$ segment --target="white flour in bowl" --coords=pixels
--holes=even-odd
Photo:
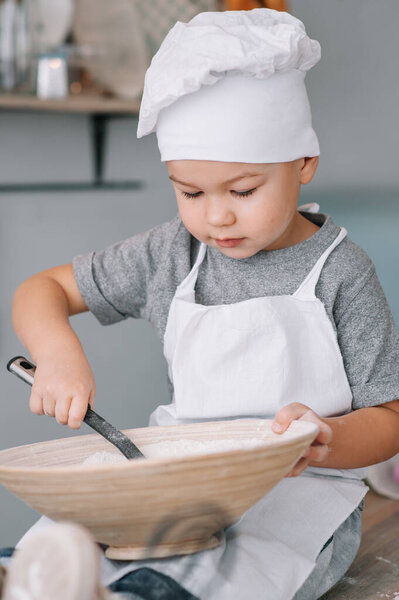
[[[125,456],[120,453],[115,453],[104,451],[100,452],[97,452],[88,456],[83,462],[82,464],[86,464],[90,465],[95,464],[116,463],[123,462],[127,460]]]
[[[144,455],[150,458],[155,457],[176,457],[196,455],[202,455],[233,450],[254,448],[265,443],[262,439],[256,438],[242,440],[234,439],[223,439],[202,441],[186,439],[160,442],[146,446],[142,446]]]
[[[202,455],[240,449],[250,449],[265,444],[265,440],[258,438],[253,438],[244,440],[232,439],[226,439],[202,441],[186,439],[160,442],[146,445],[141,445],[140,449],[147,458],[177,458],[185,456]],[[104,451],[91,454],[82,464],[93,464],[118,463],[127,460],[122,454]]]

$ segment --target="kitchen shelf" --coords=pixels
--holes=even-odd
[[[35,96],[19,94],[0,94],[0,109],[7,110],[28,110],[50,112],[68,112],[75,113],[106,114],[119,114],[138,115],[140,107],[140,101],[123,99],[109,96],[103,96],[99,94],[83,94],[72,96],[62,99],[41,99]]]
[[[19,94],[0,94],[0,110],[67,113],[82,114],[88,114],[90,121],[90,129],[93,163],[93,178],[91,182],[19,183],[10,183],[0,184],[0,192],[51,192],[68,191],[72,192],[94,190],[124,190],[139,189],[143,187],[143,182],[139,180],[116,181],[105,181],[103,177],[105,149],[107,138],[107,123],[111,118],[132,117],[138,116],[140,107],[140,100],[129,100],[93,93],[84,93],[62,99],[41,99],[35,96]]]

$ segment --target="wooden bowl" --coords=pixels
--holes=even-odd
[[[294,421],[286,433],[278,435],[271,431],[272,420],[251,419],[132,429],[124,432],[145,452],[145,446],[159,442],[185,440],[209,441],[217,439],[251,440],[255,438],[262,440],[262,445],[250,448],[177,458],[146,458],[107,464],[80,464],[95,452],[114,452],[113,447],[97,434],[67,438],[11,448],[0,452],[0,482],[18,497],[39,512],[54,520],[70,520],[81,524],[90,530],[98,542],[108,545],[106,555],[110,558],[122,560],[187,554],[217,546],[221,539],[220,533],[223,528],[233,523],[285,476],[317,435],[318,427],[310,422]]]

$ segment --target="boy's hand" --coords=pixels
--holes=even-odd
[[[36,414],[55,417],[59,423],[64,425],[68,424],[73,429],[78,429],[81,425],[89,404],[93,407],[95,392],[95,380],[89,364],[83,352],[75,352],[69,353],[63,352],[60,357],[42,357],[38,360],[30,400],[30,410]]]
[[[276,433],[283,433],[288,427],[293,420],[300,420],[309,421],[317,424],[319,428],[319,432],[315,440],[309,447],[303,456],[298,461],[287,475],[287,477],[294,477],[300,475],[311,462],[323,462],[326,458],[330,450],[328,446],[332,439],[333,433],[331,428],[321,420],[319,416],[307,406],[299,403],[292,403],[282,408],[276,415],[271,429]]]

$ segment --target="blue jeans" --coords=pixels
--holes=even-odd
[[[360,544],[361,536],[361,527],[362,523],[361,514],[364,508],[364,499],[360,504],[346,520],[341,525],[323,547],[317,559],[315,567],[305,582],[295,595],[293,600],[316,600],[321,597],[337,583],[343,577],[356,556]]]
[[[114,583],[110,586],[111,592],[124,594],[125,599],[134,600],[199,600],[183,588],[173,579],[161,573],[149,568],[141,568],[129,573]]]
[[[173,579],[161,573],[149,568],[141,568],[129,573],[111,585],[110,590],[124,599],[129,600],[199,600],[182,587]],[[14,552],[14,548],[0,548],[0,558],[10,558]]]

